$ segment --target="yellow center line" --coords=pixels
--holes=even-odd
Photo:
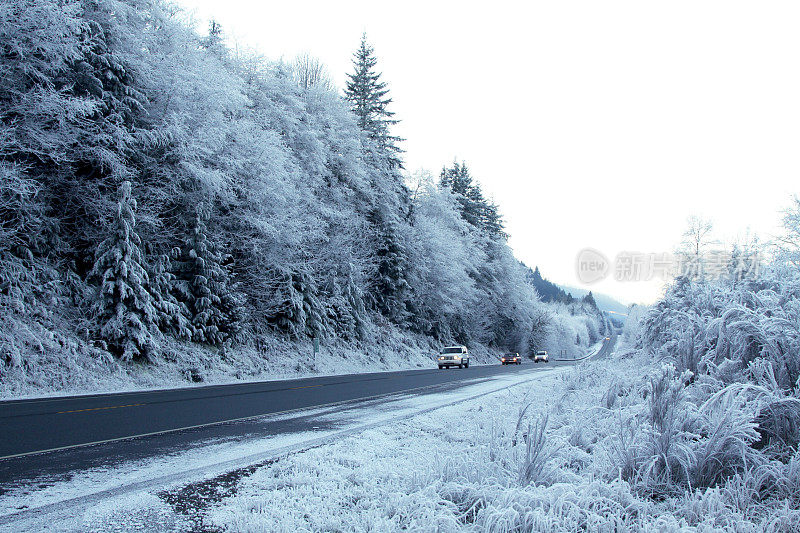
[[[84,412],[101,410],[105,410],[139,406],[146,405],[146,403],[137,403],[124,405],[102,407],[63,411],[59,411],[55,414],[64,414]],[[325,384],[318,384],[316,385],[312,385],[295,387],[291,387],[290,390],[312,388],[321,387]]]
[[[147,405],[147,403],[137,403],[131,404],[114,406],[80,409],[76,410],[60,411],[56,412],[56,414],[64,414],[84,412],[101,410],[105,410],[138,406]],[[328,384],[316,384],[315,385],[299,386],[295,387],[291,387],[287,390],[292,390],[314,388],[322,387]]]
[[[82,409],[76,410],[64,411],[60,411],[56,414],[62,414],[84,412],[89,411],[104,410],[121,408],[137,406],[146,405],[143,403],[136,403],[138,404],[133,404],[114,406],[103,407]]]

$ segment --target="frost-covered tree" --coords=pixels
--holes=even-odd
[[[202,203],[197,209],[197,213],[179,260],[175,261],[176,267],[176,280],[172,283],[177,299],[185,305],[191,316],[193,340],[213,345],[220,345],[227,339],[238,331],[238,300],[230,285],[229,259],[208,240],[206,221],[208,215]]]
[[[716,242],[712,237],[713,222],[698,215],[693,215],[688,218],[686,228],[683,233],[681,243],[678,249],[678,255],[683,263],[681,273],[695,279],[704,279],[707,273],[706,268],[708,261],[707,253]]]
[[[800,197],[794,196],[791,206],[783,211],[783,232],[777,236],[775,244],[780,259],[792,265],[795,269],[800,270]]]
[[[413,321],[418,329],[446,342],[459,341],[466,342],[467,337],[482,338],[482,323],[474,313],[479,297],[479,292],[472,275],[485,258],[474,235],[470,232],[468,224],[459,214],[457,200],[449,189],[436,187],[429,174],[422,174],[420,181],[420,186],[415,198],[415,219],[413,235],[412,260],[415,266],[411,275]]]
[[[179,338],[189,340],[193,338],[195,331],[190,319],[191,315],[185,303],[178,300],[175,296],[173,287],[176,279],[175,275],[172,271],[172,261],[169,255],[163,253],[153,261],[150,273],[150,290],[153,297],[153,305],[156,311],[157,321],[160,331],[169,332]],[[180,249],[176,248],[174,254],[179,257]]]
[[[224,41],[224,35],[221,24],[216,19],[212,19],[209,21],[208,34],[202,41],[202,46],[207,49],[214,51],[216,51],[223,47]]]
[[[682,245],[685,253],[696,258],[700,258],[701,254],[714,242],[711,236],[713,229],[713,225],[712,221],[696,215],[691,215],[687,221],[687,226],[683,234],[683,238]]]
[[[595,309],[597,309],[597,304],[594,297],[592,293],[592,291],[589,291],[582,299],[581,301],[586,304]]]
[[[366,34],[363,33],[359,49],[355,52],[353,60],[354,72],[348,74],[348,79],[345,90],[345,97],[349,102],[352,110],[357,118],[359,126],[378,147],[385,152],[391,167],[396,168],[402,168],[402,162],[399,157],[402,151],[397,144],[403,139],[390,134],[390,128],[398,122],[394,117],[394,113],[388,109],[392,101],[388,94],[387,82],[381,81],[381,74],[375,71],[377,60],[374,54],[374,48],[368,44]]]
[[[299,86],[306,91],[316,87],[323,90],[332,90],[334,85],[326,68],[318,58],[314,57],[307,53],[304,53],[297,56],[292,65],[292,71]]]
[[[284,300],[283,305],[271,318],[281,330],[287,333],[294,338],[300,338],[304,336],[315,337],[325,337],[329,334],[326,313],[320,297],[320,291],[313,277],[308,271],[302,269],[296,272],[284,271],[283,276],[284,283],[279,289]]]
[[[372,285],[371,293],[376,308],[385,316],[397,323],[403,323],[407,317],[406,303],[409,295],[408,273],[410,266],[406,244],[402,239],[400,232],[402,225],[401,221],[397,220],[396,215],[376,208],[369,215],[369,219],[376,227],[375,244],[376,265],[371,279]]]
[[[18,166],[0,161],[0,179],[3,183],[0,187],[0,309],[9,309],[19,312],[33,310],[30,306],[41,296],[48,292],[46,288],[52,280],[58,279],[58,274],[46,261],[47,256],[59,250],[57,235],[55,229],[55,220],[46,213],[47,207],[42,201],[40,188],[34,180],[27,178]]]
[[[150,291],[150,283],[141,249],[141,240],[135,229],[136,222],[135,218],[136,202],[131,193],[131,183],[126,181],[120,186],[118,203],[113,225],[113,233],[100,244],[95,254],[96,259],[89,277],[99,282],[99,291],[97,305],[97,317],[100,327],[99,332],[109,349],[125,360],[149,357],[154,349],[153,335],[156,330],[156,312]]]
[[[473,179],[466,164],[455,161],[452,167],[444,167],[440,174],[440,185],[448,188],[453,192],[461,206],[461,213],[465,220],[492,238],[505,239],[504,226],[498,207],[485,198],[479,185]]]

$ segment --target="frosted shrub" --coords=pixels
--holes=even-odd
[[[741,281],[732,285],[728,280],[713,282],[692,282],[684,278],[678,279],[661,302],[656,305],[644,321],[644,345],[655,353],[674,362],[680,370],[688,369],[695,373],[715,374],[729,384],[746,378],[745,372],[750,364],[762,358],[773,363],[775,384],[785,391],[797,391],[800,377],[800,289],[796,274],[777,264],[768,267],[762,279]]]
[[[760,456],[749,446],[758,439],[753,420],[753,410],[748,408],[749,400],[749,391],[747,386],[732,385],[715,394],[700,407],[696,424],[699,437],[693,444],[693,462],[689,486],[697,488],[714,486],[722,480],[761,462]]]
[[[756,428],[760,438],[753,445],[757,448],[764,448],[771,456],[785,459],[797,452],[800,447],[800,400],[793,398],[782,398],[773,401],[764,406],[755,420]]]
[[[693,436],[687,425],[690,419],[690,411],[683,386],[688,375],[678,375],[673,366],[665,366],[657,376],[651,378],[645,391],[647,402],[638,413],[626,419],[619,415],[619,433],[612,446],[612,456],[620,476],[624,479],[633,483],[637,489],[651,497],[661,497],[674,492],[686,484],[693,461],[692,451],[689,443]]]
[[[523,484],[536,484],[544,482],[548,479],[547,463],[552,455],[552,450],[547,447],[546,431],[547,427],[547,416],[543,416],[528,424],[527,431],[525,435],[525,449],[520,466],[519,480]]]

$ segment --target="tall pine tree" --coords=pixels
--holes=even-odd
[[[149,289],[149,279],[141,251],[141,240],[135,229],[136,200],[131,197],[131,183],[126,181],[121,184],[113,234],[101,243],[96,252],[96,260],[89,277],[100,281],[100,292],[97,306],[101,337],[106,341],[109,350],[127,360],[148,357],[154,346],[152,332],[157,331],[156,312]]]
[[[408,314],[406,307],[409,295],[410,289],[407,279],[408,271],[410,267],[407,250],[398,232],[399,222],[394,219],[391,214],[387,215],[380,209],[375,208],[369,213],[368,219],[378,231],[375,242],[376,250],[376,270],[371,278],[373,303],[375,308],[388,318],[398,324],[404,324]]]
[[[202,203],[198,208],[189,236],[178,260],[174,261],[176,276],[172,286],[177,299],[185,305],[190,314],[193,340],[213,345],[221,345],[225,340],[238,331],[240,324],[240,301],[230,286],[230,258],[217,250],[215,246],[208,240],[206,223],[208,215]]]
[[[390,127],[399,122],[394,118],[395,113],[387,109],[392,100],[388,95],[387,83],[380,80],[381,74],[375,71],[377,60],[374,54],[374,48],[368,44],[364,33],[359,49],[355,52],[353,62],[355,71],[348,75],[345,92],[345,97],[350,103],[352,111],[357,117],[359,127],[369,136],[386,155],[391,168],[403,168],[402,162],[399,157],[403,150],[397,144],[404,139],[390,134]]]
[[[461,207],[461,214],[465,220],[491,238],[498,240],[504,240],[508,237],[504,230],[504,224],[497,206],[484,197],[480,187],[473,179],[466,164],[455,161],[452,168],[443,168],[440,174],[440,185],[449,188],[455,195]]]

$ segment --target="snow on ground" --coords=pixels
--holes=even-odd
[[[435,356],[441,347],[428,337],[386,328],[373,344],[364,343],[354,346],[338,340],[322,344],[320,353],[314,358],[312,342],[267,338],[260,350],[244,347],[228,350],[223,356],[216,350],[188,343],[172,342],[163,355],[156,358],[149,364],[127,363],[90,354],[77,353],[67,358],[57,354],[50,356],[49,347],[43,347],[44,354],[35,365],[10,370],[8,375],[0,375],[0,400],[167,389],[271,380],[277,380],[393,370],[435,368]],[[477,343],[469,348],[473,364],[496,364],[501,354]],[[586,346],[576,346],[575,351],[589,353]]]
[[[291,437],[297,445],[292,452],[273,453],[282,440],[253,440],[241,443],[240,453],[250,453],[238,468],[209,469],[173,480],[157,480],[146,487],[97,498],[47,516],[50,529],[72,531],[142,530],[253,531],[681,531],[787,532],[800,530],[800,516],[790,492],[770,504],[748,500],[748,487],[736,479],[722,485],[654,498],[624,479],[621,467],[632,448],[629,431],[644,430],[626,425],[631,413],[648,405],[639,386],[658,371],[641,353],[619,348],[615,356],[542,372],[525,372],[477,383],[451,392],[407,397],[376,403],[352,412],[320,412],[318,420],[339,425],[339,434],[331,429]],[[201,450],[152,462],[152,470],[179,469],[195,461],[229,458],[236,453],[228,444],[210,443]],[[76,484],[76,494],[97,482],[96,472]],[[17,532],[43,524],[34,520],[12,524]],[[334,431],[325,441],[302,440],[315,437]],[[123,468],[109,475],[116,480],[127,475]],[[128,465],[133,476],[147,465]],[[517,381],[526,374],[538,379]]]
[[[626,388],[645,377],[648,367],[625,352],[622,358],[587,362],[561,373],[551,373],[540,380],[386,425],[322,446],[291,455],[241,477],[235,489],[187,513],[197,526],[228,531],[392,531],[401,529],[427,531],[798,531],[798,511],[783,505],[761,515],[746,499],[746,489],[740,494],[735,483],[654,500],[636,491],[619,473],[620,455],[626,454],[624,432],[620,427]]]
[[[533,379],[539,380],[564,370],[538,368],[475,381],[455,390],[412,395],[400,394],[370,401],[263,418],[264,422],[299,417],[310,417],[317,422],[317,430],[262,437],[255,435],[239,441],[213,439],[171,454],[58,476],[54,479],[41,478],[17,487],[3,487],[9,490],[0,496],[0,528],[11,525],[16,532],[27,528],[35,530],[45,521],[51,528],[55,517],[61,530],[85,530],[92,527],[103,529],[135,529],[137,524],[173,524],[179,531],[185,522],[181,514],[169,518],[164,515],[164,500],[151,495],[163,489],[225,475],[233,471],[270,460],[296,450],[317,446],[368,427],[390,423],[394,424],[431,409],[450,417],[451,406],[463,404],[478,395],[483,395]],[[19,522],[10,522],[5,516],[26,509],[45,507],[54,511],[53,516],[29,513]],[[131,522],[127,521],[132,515],[137,518]],[[121,518],[124,523],[116,523]]]
[[[103,356],[98,352],[86,353],[78,342],[68,343],[71,351],[65,356],[63,347],[44,345],[40,359],[23,367],[6,369],[6,375],[0,375],[0,399],[7,399],[139,391],[285,379],[313,376],[337,375],[373,371],[424,368],[433,368],[437,347],[426,337],[400,333],[388,327],[374,344],[350,345],[342,341],[323,343],[319,354],[315,359],[311,342],[274,337],[266,338],[259,348],[243,347],[228,350],[223,354],[217,350],[190,343],[171,341],[165,344],[165,351],[147,364],[121,361]],[[490,362],[495,356],[484,346],[475,346],[474,355],[477,363]]]

